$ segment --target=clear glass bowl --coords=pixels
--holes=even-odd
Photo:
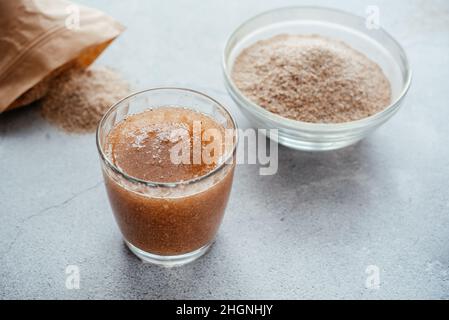
[[[401,46],[394,38],[381,28],[371,29],[367,27],[365,19],[339,10],[315,7],[289,7],[266,12],[256,16],[242,24],[228,39],[223,56],[223,68],[226,86],[233,99],[245,115],[256,128],[278,129],[279,141],[282,145],[296,149],[313,151],[338,149],[356,143],[384,123],[397,112],[410,86],[411,80],[411,72],[406,54]],[[392,88],[392,103],[382,111],[369,117],[356,121],[333,124],[310,123],[288,119],[268,111],[251,101],[240,92],[231,79],[231,72],[234,60],[243,49],[262,39],[268,38],[281,33],[296,34],[317,34],[342,40],[374,61],[378,63],[389,80]]]

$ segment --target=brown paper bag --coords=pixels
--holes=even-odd
[[[1,0],[0,5],[0,112],[28,104],[44,96],[47,91],[52,78],[67,68],[74,66],[85,67],[92,63],[97,57],[124,29],[122,25],[100,11],[73,3],[65,0],[23,0],[5,1]]]

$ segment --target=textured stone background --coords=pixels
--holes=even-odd
[[[123,22],[129,28],[97,62],[115,67],[137,88],[167,85],[184,86],[206,92],[229,106],[243,128],[248,125],[225,91],[220,68],[221,54],[227,36],[244,20],[264,10],[285,5],[318,3],[364,15],[366,5],[379,5],[381,15],[381,24],[403,44],[409,55],[414,72],[413,84],[402,110],[388,123],[366,140],[353,147],[330,153],[307,153],[281,148],[278,175],[261,177],[256,166],[240,166],[237,171],[232,195],[225,219],[214,247],[205,257],[186,267],[166,270],[143,264],[125,248],[110,211],[103,184],[93,135],[67,135],[43,121],[36,106],[0,115],[0,298],[359,298],[449,298],[449,125],[449,89],[449,1],[443,1],[220,1],[88,1],[84,3],[100,8]],[[65,269],[67,265],[78,265],[81,273],[81,289],[68,291],[65,286]],[[377,265],[380,269],[380,288],[376,290],[365,289],[367,265]]]

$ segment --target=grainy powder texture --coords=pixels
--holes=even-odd
[[[69,132],[81,133],[95,131],[98,122],[109,107],[120,99],[128,95],[130,91],[128,83],[123,80],[117,73],[105,67],[91,67],[87,69],[74,68],[66,71],[54,79],[48,92],[42,101],[42,115],[50,122]]]
[[[305,36],[282,34],[266,40],[262,40],[243,50],[237,58],[233,67],[232,76],[234,83],[245,96],[257,104],[270,111],[284,117],[296,120],[315,123],[341,123],[365,118],[382,110],[390,103],[391,97],[390,83],[378,65],[362,54],[340,41],[316,35]]]

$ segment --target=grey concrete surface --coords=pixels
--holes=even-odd
[[[51,126],[42,119],[36,106],[0,115],[0,298],[55,298],[59,299],[102,298],[134,299],[197,298],[247,298],[290,299],[319,298],[368,299],[449,298],[449,89],[449,1],[248,1],[87,1],[83,2],[104,10],[127,26],[127,31],[99,58],[98,63],[115,67],[137,88],[167,85],[183,86],[206,92],[230,107],[241,127],[248,125],[224,89],[220,65],[221,54],[226,38],[239,23],[264,10],[294,4],[317,4],[339,8],[363,15],[367,5],[379,5],[381,24],[399,40],[408,52],[414,72],[413,85],[404,106],[393,119],[367,139],[355,146],[329,153],[303,153],[281,147],[278,175],[259,177],[257,166],[239,166],[226,216],[215,245],[207,255],[194,263],[181,268],[165,269],[143,264],[125,248],[109,207],[103,184],[93,135],[69,135]],[[68,290],[65,285],[67,265],[77,265],[80,271],[80,290]],[[376,289],[365,288],[370,264],[380,269],[380,287]]]

